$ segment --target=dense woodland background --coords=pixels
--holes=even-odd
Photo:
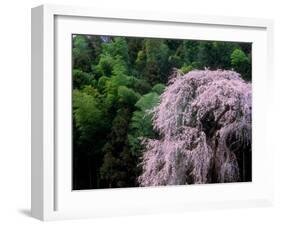
[[[132,187],[139,186],[137,179],[141,172],[139,165],[142,150],[141,137],[157,138],[158,134],[152,129],[151,116],[146,111],[152,108],[159,102],[159,97],[164,90],[170,77],[175,73],[184,74],[194,69],[233,69],[241,74],[245,80],[251,81],[251,43],[240,43],[209,41],[177,40],[145,38],[73,35],[73,46],[72,50],[73,62],[73,189],[113,188],[118,187]]]

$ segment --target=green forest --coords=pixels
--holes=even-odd
[[[149,110],[159,103],[159,99],[167,84],[174,74],[183,75],[194,69],[231,69],[241,74],[242,78],[247,81],[251,81],[251,43],[237,43],[231,42],[165,39],[87,35],[72,35],[72,82],[73,86],[72,101],[73,122],[72,126],[73,144],[73,190],[84,189],[134,187],[139,186],[137,179],[141,172],[139,164],[142,153],[141,137],[156,138],[160,135],[153,128]]]

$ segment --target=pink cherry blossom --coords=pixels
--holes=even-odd
[[[142,170],[142,175],[138,178],[141,186],[173,185],[184,184],[224,182],[230,182],[243,181],[243,170],[239,165],[240,157],[242,152],[251,152],[251,115],[252,99],[251,84],[243,80],[239,74],[233,71],[219,70],[194,70],[182,76],[178,76],[170,80],[164,92],[160,98],[160,103],[152,110],[153,116],[153,124],[154,128],[159,134],[159,139],[149,139],[143,138],[144,150],[141,164]]]

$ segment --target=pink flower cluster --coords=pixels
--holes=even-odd
[[[145,148],[141,164],[142,168],[142,173],[138,180],[141,186],[173,185],[184,184],[224,182],[233,182],[242,180],[241,169],[239,169],[239,152],[251,151],[251,113],[252,99],[251,84],[243,80],[239,74],[233,71],[219,70],[194,70],[182,76],[178,76],[169,81],[168,85],[165,90],[160,99],[160,103],[152,110],[153,116],[153,125],[155,130],[159,132],[160,138],[153,140],[144,138],[143,143]]]

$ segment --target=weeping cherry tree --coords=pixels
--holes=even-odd
[[[178,76],[171,78],[163,94],[161,95],[159,104],[148,113],[153,114],[153,128],[160,136],[156,139],[143,138],[143,142],[144,148],[141,163],[142,173],[138,179],[141,186],[217,183],[230,182],[251,181],[251,115],[252,99],[251,84],[243,80],[239,74],[233,71],[219,70],[194,70],[182,76]]]

